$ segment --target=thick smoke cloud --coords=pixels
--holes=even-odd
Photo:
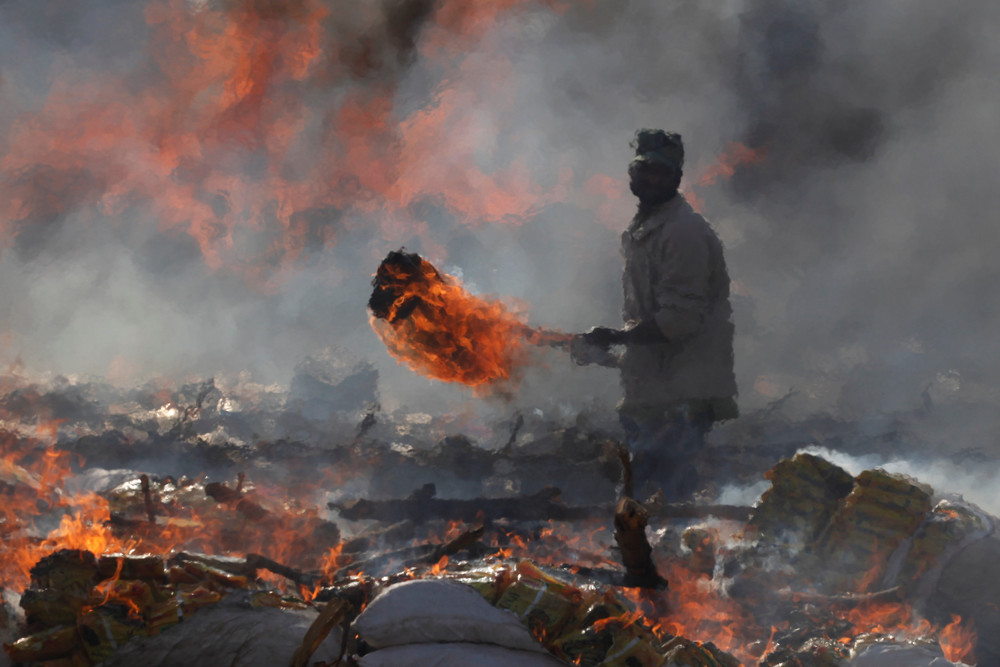
[[[111,375],[130,382],[152,375],[208,375],[247,369],[265,381],[287,382],[297,362],[330,346],[378,365],[384,404],[443,409],[480,403],[469,391],[419,378],[390,359],[370,331],[364,309],[371,274],[385,253],[405,245],[478,290],[519,301],[532,323],[572,331],[619,321],[619,236],[633,210],[622,175],[638,127],[665,127],[682,133],[687,145],[686,183],[726,243],[737,314],[737,371],[745,413],[794,391],[792,406],[860,419],[949,402],[991,400],[1000,375],[995,261],[997,190],[998,22],[994,2],[804,3],[787,0],[737,0],[715,3],[600,0],[576,3],[511,2],[505,11],[475,3],[388,0],[351,3],[181,0],[147,3],[90,0],[52,3],[9,2],[0,5],[0,217],[6,245],[2,257],[4,354],[36,372]],[[610,408],[618,397],[614,371],[576,367],[555,351],[529,373],[516,403],[572,412],[592,402]],[[764,156],[708,186],[697,179],[737,142]]]

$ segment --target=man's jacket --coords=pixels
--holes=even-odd
[[[645,216],[637,216],[622,236],[622,250],[625,260],[623,317],[626,323],[653,319],[669,343],[628,346],[620,364],[624,393],[623,412],[646,412],[686,401],[730,399],[737,394],[734,370],[732,309],[729,300],[729,278],[720,240],[705,219],[679,194]]]

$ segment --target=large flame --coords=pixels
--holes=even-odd
[[[195,241],[209,269],[241,273],[250,283],[269,290],[302,260],[305,251],[334,244],[342,224],[331,224],[336,212],[387,210],[381,221],[405,220],[411,234],[421,226],[405,210],[416,198],[433,197],[465,224],[521,220],[543,204],[565,196],[565,188],[537,186],[522,159],[492,170],[476,164],[476,110],[485,105],[474,82],[490,79],[492,91],[513,73],[500,54],[486,60],[465,58],[466,51],[505,13],[540,4],[534,1],[415,3],[401,10],[369,4],[342,11],[325,0],[227,0],[223,1],[151,0],[144,7],[146,37],[133,70],[87,70],[85,63],[56,58],[47,76],[52,82],[43,101],[16,119],[0,140],[0,233],[8,245],[18,236],[39,236],[38,226],[59,225],[72,213],[75,225],[94,225],[99,219],[130,226],[154,224],[158,234],[185,234]],[[441,78],[424,105],[401,111],[395,97],[401,72],[418,54]],[[540,5],[559,12],[569,4],[551,0]],[[565,169],[558,182],[565,186],[572,173]],[[395,236],[391,221],[383,235]]]
[[[728,145],[725,151],[716,157],[714,161],[707,165],[700,165],[695,168],[693,175],[685,184],[683,188],[684,194],[694,208],[701,212],[704,208],[704,200],[695,192],[699,189],[714,185],[720,180],[730,179],[735,173],[738,167],[762,162],[766,156],[766,151],[762,148],[752,148],[740,142],[735,142]]]
[[[66,492],[67,481],[73,476],[73,456],[56,450],[52,441],[0,430],[0,487],[4,492],[4,502],[0,512],[0,579],[5,587],[19,592],[28,586],[31,568],[45,556],[62,549],[83,549],[93,553],[164,554],[186,549],[213,554],[243,555],[256,552],[277,561],[312,570],[320,567],[329,559],[329,543],[338,539],[320,517],[319,509],[287,488],[262,486],[232,489],[227,485],[217,485],[222,492],[209,497],[206,486],[191,480],[165,480],[152,485],[148,504],[156,509],[151,517],[143,511],[142,495],[149,486],[148,477],[116,492],[116,501],[88,491]],[[317,489],[302,489],[308,495]]]

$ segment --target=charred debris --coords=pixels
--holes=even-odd
[[[990,664],[1000,659],[1000,617],[994,604],[1000,548],[993,517],[961,499],[944,497],[920,482],[874,469],[853,475],[818,456],[795,452],[812,443],[863,448],[900,437],[905,420],[853,442],[858,428],[826,417],[790,422],[755,413],[714,436],[698,465],[715,484],[769,482],[770,487],[753,502],[719,505],[711,487],[693,503],[673,504],[629,498],[628,461],[612,424],[591,413],[556,420],[536,413],[515,415],[488,428],[459,417],[379,410],[374,369],[363,363],[343,364],[328,355],[303,362],[288,390],[254,384],[248,378],[124,390],[99,382],[13,383],[0,398],[5,455],[0,486],[8,500],[31,498],[33,517],[7,516],[0,529],[7,560],[16,548],[41,548],[22,581],[6,580],[0,626],[11,665],[209,664],[224,654],[250,656],[233,664],[401,665],[435,643],[483,648],[482,628],[440,628],[441,618],[416,618],[427,633],[402,644],[371,629],[379,623],[373,600],[405,598],[396,587],[418,581],[454,581],[480,594],[462,614],[474,619],[476,603],[513,613],[532,639],[539,664],[628,665],[865,665],[883,653],[905,665]],[[66,497],[90,491],[104,500],[101,529],[126,549],[100,550],[53,542],[51,527],[71,513]],[[38,465],[54,452],[65,456],[66,475],[54,483]],[[399,588],[412,597],[454,594],[454,590]],[[207,640],[219,644],[214,658],[198,652]],[[527,649],[487,643],[490,651]]]

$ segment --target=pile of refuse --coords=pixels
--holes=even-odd
[[[610,588],[580,579],[573,582],[524,559],[460,563],[446,572],[410,571],[378,579],[361,577],[321,589],[312,601],[278,593],[236,571],[237,560],[185,554],[167,561],[155,556],[96,555],[84,550],[63,550],[44,558],[32,570],[32,587],[20,597],[29,634],[3,647],[13,663],[61,667],[146,665],[152,667],[184,664],[193,667],[222,664],[249,665],[296,664],[292,655],[306,656],[298,664],[335,664],[375,667],[418,665],[494,665],[540,667],[570,664],[613,667],[655,667],[666,665],[701,667],[737,667],[740,662],[711,645],[656,634],[632,604]],[[318,633],[314,630],[333,601],[342,613]]]
[[[192,533],[194,541],[245,557],[209,555],[163,547],[165,555],[97,554],[82,548],[62,548],[39,559],[30,570],[30,586],[4,591],[0,622],[6,641],[0,663],[51,667],[261,665],[368,667],[422,665],[645,667],[887,667],[956,667],[965,663],[999,664],[1000,613],[992,603],[1000,594],[1000,545],[993,518],[960,498],[941,497],[923,483],[881,470],[868,470],[854,476],[818,456],[802,453],[778,463],[766,474],[772,485],[741,518],[713,516],[685,524],[650,506],[655,555],[668,587],[629,586],[599,540],[576,546],[570,539],[602,524],[595,506],[563,520],[564,532],[545,536],[537,520],[502,520],[507,505],[493,504],[497,519],[437,544],[426,537],[431,527],[412,519],[362,520],[343,541],[337,526],[314,511],[293,511],[269,503],[241,476],[235,486],[130,476],[108,491],[109,527],[121,539]],[[260,546],[262,535],[300,524],[298,559],[284,564],[244,550]],[[20,473],[6,483],[13,493],[45,487]],[[329,571],[310,569],[316,555],[334,549],[338,555]],[[703,595],[724,606],[685,609],[682,605]],[[439,504],[450,511],[465,506],[452,499]],[[547,539],[562,548],[545,556]],[[722,524],[739,538],[723,538]],[[509,535],[507,548],[496,540]]]
[[[89,665],[136,664],[136,649],[142,652],[142,662],[151,665],[189,664],[202,665],[229,663],[234,656],[243,655],[242,665],[286,664],[317,614],[306,601],[256,587],[248,576],[218,567],[227,561],[210,557],[176,556],[168,562],[160,556],[105,555],[98,557],[86,550],[64,549],[42,559],[31,569],[32,585],[20,597],[26,634],[3,648],[14,664],[40,664],[50,667],[81,667]],[[336,659],[337,647],[316,653],[320,658]],[[141,646],[132,641],[139,638],[154,639],[153,644]]]
[[[549,667],[568,664],[613,667],[656,667],[663,665],[718,667],[736,667],[741,663],[709,643],[693,642],[681,637],[664,637],[655,632],[632,604],[610,588],[558,576],[525,559],[453,570],[438,577],[405,581],[386,587],[358,617],[353,625],[360,643],[359,665],[363,667],[405,667],[411,665],[469,665]]]

